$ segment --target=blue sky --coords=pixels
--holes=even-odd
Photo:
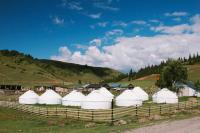
[[[199,52],[199,48],[197,44],[200,42],[196,37],[199,33],[199,29],[200,0],[50,0],[0,0],[0,49],[7,49],[16,50],[33,55],[38,58],[45,58],[75,63],[109,67],[125,71],[131,68],[136,70],[149,64],[157,64],[162,60],[169,58],[176,58],[179,56],[188,56],[189,53],[194,53]],[[175,42],[177,38],[182,39],[183,43]],[[147,59],[143,56],[145,51],[145,56],[149,55],[153,57]],[[168,51],[162,54],[161,50]],[[143,43],[144,42],[152,42],[151,44]],[[173,44],[174,49],[171,49]]]

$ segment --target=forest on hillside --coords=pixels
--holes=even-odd
[[[163,61],[158,65],[150,65],[140,69],[138,72],[134,72],[133,73],[132,68],[127,75],[130,81],[131,80],[132,80],[140,78],[148,75],[155,74],[160,74],[162,69],[163,69],[164,65],[165,67],[166,65],[171,59],[166,60],[168,61]],[[199,64],[200,62],[200,56],[198,52],[197,54],[189,55],[189,58],[182,57],[184,58],[179,57],[177,60],[178,61],[179,61],[184,65],[190,65]]]

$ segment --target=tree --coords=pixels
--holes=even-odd
[[[82,81],[80,80],[78,80],[78,84],[82,84]]]
[[[170,60],[169,60],[164,68],[162,69],[160,78],[157,82],[156,85],[157,85],[162,88],[165,87],[166,87],[174,91],[176,91],[174,90],[178,91],[173,87],[174,83],[179,82],[185,82],[183,81],[187,80],[187,68],[183,66],[183,65],[180,61]]]
[[[200,81],[199,80],[194,83],[196,84],[194,84],[197,91],[200,91]]]
[[[128,81],[132,80],[134,78],[132,77],[133,75],[132,69],[131,69],[128,76],[129,76],[128,79]]]

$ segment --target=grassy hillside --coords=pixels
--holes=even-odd
[[[187,65],[188,71],[188,79],[192,81],[198,81],[199,80],[200,82],[200,64],[195,64],[193,65]]]
[[[119,81],[118,83],[126,84],[130,84],[130,83],[135,85],[136,86],[140,86],[144,88],[147,92],[152,93],[156,91],[157,90],[157,86],[156,88],[155,83],[159,75],[160,74],[150,74],[152,75],[145,76],[134,80],[128,81],[128,77],[123,79],[124,80]],[[188,70],[188,80],[191,81],[197,81],[199,80],[200,82],[200,64],[196,64],[192,65],[186,65],[186,66]]]
[[[94,82],[98,82],[102,81],[106,79],[114,78],[121,74],[119,71],[113,70],[108,68],[94,67],[89,66],[85,65],[79,65],[70,63],[66,63],[57,61],[47,60],[34,59],[29,55],[25,55],[16,51],[9,51],[3,50],[1,51],[0,52],[0,82],[16,84],[18,83],[27,86],[31,85],[35,85],[62,84],[71,84],[78,83],[79,79],[82,83]]]

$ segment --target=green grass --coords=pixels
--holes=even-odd
[[[155,86],[155,80],[134,80],[128,81],[128,78],[127,80],[125,79],[117,83],[125,84],[128,85],[129,84],[133,84],[135,86],[139,86],[143,88],[147,93],[151,95],[151,94],[155,93],[158,89],[159,88]]]
[[[184,97],[179,97],[179,102],[187,101],[191,98],[193,97],[186,96],[182,96]]]
[[[188,70],[188,79],[192,81],[196,81],[199,80],[200,82],[200,64],[197,64],[193,65],[189,65],[187,66]]]
[[[134,117],[132,118],[128,118],[124,119],[129,123],[125,125],[115,126],[116,125],[111,126],[110,123],[95,123],[95,126],[93,127],[86,128],[85,125],[91,122],[77,121],[69,119],[54,118],[50,118],[36,117],[29,114],[17,111],[10,109],[0,107],[0,132],[5,133],[14,133],[18,132],[27,133],[34,133],[38,132],[39,133],[68,133],[102,133],[117,132],[121,132],[125,130],[141,127],[154,124],[157,124],[163,121],[170,120],[174,120],[187,118],[192,117],[200,115],[199,114],[189,111],[191,112],[184,112],[176,114],[171,117],[167,115],[162,116],[162,119],[158,120],[148,120],[144,122],[141,123],[137,121]]]

